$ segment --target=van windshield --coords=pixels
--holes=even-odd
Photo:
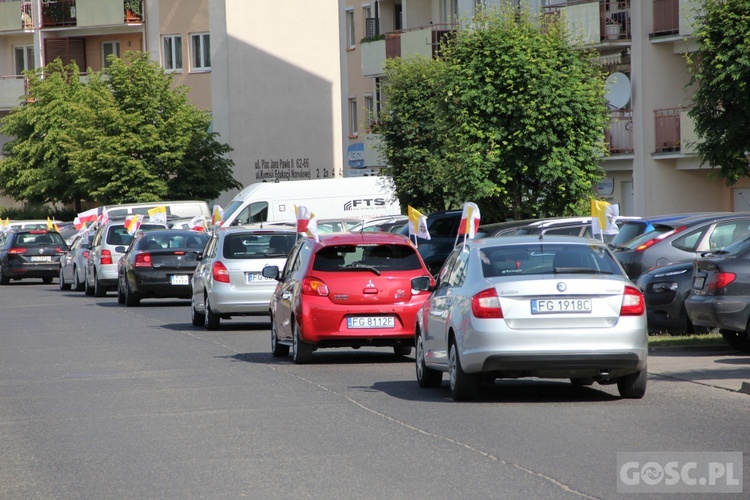
[[[232,214],[237,211],[238,208],[242,205],[242,201],[238,200],[229,203],[225,209],[223,211],[223,217],[225,220],[229,218]]]

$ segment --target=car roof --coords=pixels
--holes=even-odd
[[[251,232],[255,233],[280,234],[292,234],[296,233],[296,225],[295,227],[284,225],[270,225],[262,223],[234,226],[220,227],[219,232],[223,234],[230,234],[238,232],[242,232],[246,233]]]
[[[347,244],[354,245],[365,243],[374,244],[412,244],[409,238],[398,233],[384,232],[347,232],[345,233],[333,233],[321,234],[319,237],[320,241],[320,245],[324,246],[337,245],[343,245]]]
[[[474,244],[481,247],[503,245],[525,244],[554,243],[562,243],[586,245],[590,246],[594,245],[606,248],[606,244],[600,240],[576,236],[560,235],[519,235],[492,237],[483,238],[472,240]]]
[[[662,226],[666,226],[670,228],[676,228],[686,225],[690,226],[705,223],[709,223],[714,221],[732,219],[741,219],[750,218],[750,212],[713,212],[690,216],[669,221],[665,221],[654,225],[655,227]]]

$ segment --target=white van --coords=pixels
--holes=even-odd
[[[231,226],[270,221],[290,221],[296,219],[295,206],[306,206],[317,219],[361,219],[400,214],[400,206],[392,189],[387,186],[388,180],[381,177],[362,177],[338,178],[294,181],[253,183],[243,190],[225,207],[222,226]]]

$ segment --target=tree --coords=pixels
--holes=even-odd
[[[444,208],[459,208],[464,201],[475,201],[482,210],[483,222],[546,216],[587,213],[594,183],[604,176],[599,163],[605,150],[601,135],[608,118],[604,97],[605,74],[592,61],[592,54],[571,43],[562,23],[550,18],[534,17],[528,11],[504,10],[481,13],[474,19],[474,27],[460,30],[435,60],[415,59],[389,61],[386,69],[385,104],[378,129],[383,135],[385,146],[382,150],[392,166],[391,173],[402,204],[434,209],[429,200],[444,204]]]
[[[127,52],[122,59],[110,56],[110,68],[90,75],[86,84],[79,80],[76,66],[63,68],[59,61],[50,64],[30,81],[30,95],[35,101],[15,109],[3,121],[1,131],[15,138],[4,147],[7,157],[0,162],[0,181],[7,193],[19,199],[30,199],[30,193],[46,201],[86,200],[103,204],[155,201],[166,199],[211,199],[228,189],[242,187],[232,176],[233,162],[225,156],[232,148],[216,141],[217,134],[210,131],[210,116],[188,102],[186,86],[172,87],[172,80],[146,53]],[[11,176],[35,166],[35,184],[23,179],[12,181]],[[48,145],[39,145],[40,133],[25,123],[31,123],[43,128]],[[48,158],[33,156],[39,148]],[[47,153],[48,146],[55,154]]]
[[[689,59],[692,75],[689,85],[695,87],[693,98],[694,107],[687,113],[694,121],[696,134],[699,140],[694,146],[703,162],[714,168],[719,167],[727,185],[733,185],[742,177],[750,174],[750,163],[748,159],[750,148],[750,45],[748,41],[750,22],[750,4],[745,0],[703,0],[696,19],[694,34],[698,41],[698,54]]]

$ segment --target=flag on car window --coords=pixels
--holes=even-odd
[[[47,230],[51,230],[58,231],[59,233],[59,228],[56,223],[51,220],[49,216],[47,218]]]
[[[127,230],[128,234],[134,235],[141,225],[140,216],[136,214],[126,220],[124,225]]]
[[[480,223],[480,212],[478,206],[472,202],[466,202],[463,207],[463,211],[458,234],[461,235],[465,235],[466,238],[471,239],[475,237]]]
[[[617,234],[619,230],[616,224],[616,220],[619,215],[619,204],[611,204],[605,201],[591,199],[592,235],[599,235],[610,235]]]
[[[206,231],[208,222],[205,215],[199,215],[194,217],[189,221],[188,225],[189,229],[196,231]]]
[[[98,208],[95,208],[79,213],[77,218],[81,224],[85,224],[97,221],[98,217]]]
[[[214,205],[211,223],[212,226],[218,224],[220,224],[223,220],[223,211],[222,207],[218,205]]]
[[[100,214],[98,219],[101,225],[103,226],[109,223],[110,219],[108,214],[108,210],[105,205],[102,209],[101,214]]]
[[[429,240],[431,239],[431,237],[427,227],[427,217],[417,210],[410,206],[408,206],[409,230],[409,235],[415,235],[418,237]]]
[[[317,241],[319,241],[319,237],[317,225],[317,221],[307,206],[295,206],[295,211],[297,223],[297,232],[311,236]]]
[[[148,210],[149,220],[152,222],[167,224],[167,210],[166,206],[159,206]]]

